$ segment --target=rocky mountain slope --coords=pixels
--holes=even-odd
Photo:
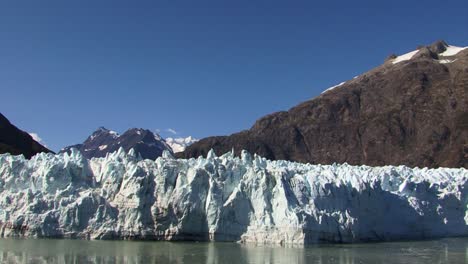
[[[34,155],[41,152],[51,152],[51,151],[34,140],[28,133],[21,130],[12,124],[10,122],[5,116],[0,113],[0,153],[10,153],[16,155],[23,154],[26,158],[30,158]]]
[[[341,165],[315,165],[269,160],[243,152],[240,159],[230,152],[218,158],[210,151],[205,159],[175,160],[168,151],[155,161],[139,159],[134,150],[127,154],[122,148],[104,158],[85,159],[77,150],[57,155],[41,153],[28,160],[20,156],[0,155],[0,237],[63,237],[97,239],[145,239],[170,240],[238,241],[259,243],[302,244],[324,242],[344,242],[383,241],[409,239],[425,239],[450,236],[467,236],[468,171],[464,169],[413,169],[403,166],[376,167]]]
[[[231,135],[205,138],[190,146],[178,156],[188,158],[207,154],[210,149],[214,149],[216,153],[225,153],[234,148],[237,154],[243,149],[273,159],[281,159],[318,164],[344,163],[374,165],[404,165],[424,167],[468,167],[468,49],[450,46],[440,41],[428,46],[420,47],[415,51],[399,56],[390,56],[384,64],[353,79],[327,90],[319,96],[296,106],[287,111],[274,113],[260,119],[248,130]]]
[[[63,148],[60,152],[66,152],[70,153],[72,148],[76,148],[78,150],[88,159],[95,157],[103,157],[110,153],[117,151],[121,146],[126,152],[133,148],[136,151],[137,155],[141,155],[142,158],[153,160],[162,155],[163,150],[167,150],[172,153],[171,147],[158,135],[146,129],[134,128],[127,130],[124,134],[120,135],[117,132],[109,130],[103,127],[100,127],[81,144],[74,145]]]

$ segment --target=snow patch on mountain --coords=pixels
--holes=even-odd
[[[340,86],[341,86],[347,82],[342,82],[338,84],[328,88],[323,91],[322,94],[334,89]]]
[[[30,132],[32,133],[28,133],[33,139],[34,140],[39,143],[45,147],[49,147],[47,145],[40,136],[36,133]]]
[[[415,50],[399,56],[394,59],[393,59],[392,63],[395,64],[405,61],[409,60],[415,55],[419,52],[419,50]]]
[[[445,51],[439,54],[441,56],[447,57],[450,56],[454,56],[460,52],[468,48],[468,47],[460,47],[454,46],[448,45],[450,46],[447,46]]]
[[[103,150],[107,148],[107,145],[101,145],[100,147],[99,145],[99,150]]]
[[[324,242],[382,241],[468,235],[468,171],[464,169],[426,169],[389,166],[379,167],[340,165],[313,165],[282,161],[270,161],[256,155],[252,156],[245,151],[237,158],[231,151],[218,158],[212,150],[206,158],[190,159],[174,159],[168,151],[155,160],[143,160],[131,149],[128,154],[122,148],[101,158],[86,159],[75,149],[68,153],[54,155],[41,153],[28,160],[20,156],[0,155],[0,234],[4,237],[65,237],[95,239],[134,239],[236,241],[262,243],[298,244]]]
[[[455,62],[457,59],[452,60],[448,59],[442,59],[437,61],[440,63],[445,64],[446,64]]]

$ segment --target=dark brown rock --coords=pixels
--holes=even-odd
[[[397,55],[392,53],[393,54],[391,54],[386,58],[384,62],[392,61],[393,59],[397,58]]]
[[[446,49],[446,48],[448,45],[445,41],[441,40],[439,40],[429,46],[429,50],[434,53],[437,54],[444,52]]]
[[[468,104],[466,95],[468,91],[468,49],[459,52],[452,63],[443,64],[436,60],[437,54],[445,50],[445,42],[437,42],[430,46],[424,47],[410,60],[394,64],[390,61],[352,80],[309,101],[304,102],[287,111],[271,114],[260,119],[250,129],[230,136],[205,138],[194,144],[177,156],[187,158],[206,154],[210,149],[214,149],[220,155],[234,148],[237,155],[243,149],[273,159],[281,159],[320,164],[341,163],[345,162],[357,165],[403,165],[423,167],[468,167]]]

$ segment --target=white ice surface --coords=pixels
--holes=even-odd
[[[131,238],[173,240],[177,239],[297,244],[327,242],[383,241],[405,239],[424,239],[436,237],[468,235],[467,215],[468,187],[468,171],[464,169],[425,169],[389,166],[379,167],[340,165],[315,165],[269,160],[243,152],[240,158],[228,153],[218,158],[212,151],[205,158],[176,160],[167,151],[155,161],[139,159],[132,150],[127,154],[121,149],[102,158],[85,159],[74,148],[70,154],[39,154],[28,160],[20,156],[0,155],[0,235],[6,237],[74,237],[94,239],[127,239]]]

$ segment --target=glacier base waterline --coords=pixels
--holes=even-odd
[[[167,153],[155,160],[142,160],[132,151],[126,153],[121,149],[102,158],[85,159],[76,149],[69,154],[38,154],[29,160],[22,156],[0,155],[0,237],[38,237],[106,239],[192,240],[290,244],[381,241],[459,236],[468,236],[467,191],[468,170],[461,168],[426,169],[390,166],[378,167],[342,165],[313,165],[282,161],[272,161],[244,152],[237,158],[231,152],[218,157],[211,151],[206,158],[190,159],[175,159]]]

